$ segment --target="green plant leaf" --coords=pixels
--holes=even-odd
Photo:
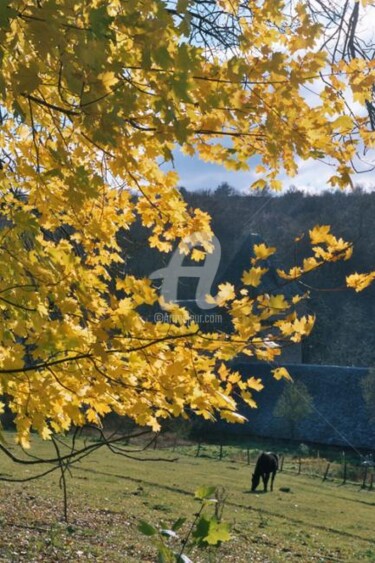
[[[175,531],[179,530],[182,527],[186,520],[186,518],[182,517],[181,517],[177,519],[172,526],[172,530]]]
[[[209,534],[206,538],[206,542],[210,545],[217,545],[223,542],[231,540],[230,533],[230,528],[228,523],[222,522],[218,522],[214,517],[210,522],[209,530]]]
[[[205,541],[207,536],[209,533],[210,521],[206,516],[202,515],[199,519],[194,530],[193,529],[192,536],[198,545],[202,545]]]
[[[195,492],[195,498],[200,500],[204,500],[209,498],[213,496],[215,494],[216,488],[215,486],[200,486]]]
[[[146,522],[142,520],[141,520],[138,525],[138,530],[142,533],[147,536],[151,536],[157,534],[157,531],[153,526]]]
[[[230,540],[230,533],[229,524],[227,523],[218,522],[217,517],[209,518],[203,514],[198,521],[195,529],[192,534],[198,546],[203,547],[210,545],[218,545],[222,542]]]
[[[175,559],[175,553],[167,546],[163,543],[159,543],[158,546],[158,551],[157,562],[160,563],[174,563]]]

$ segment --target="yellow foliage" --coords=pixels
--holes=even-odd
[[[276,248],[274,247],[267,247],[264,243],[260,243],[262,244],[256,245],[255,244],[253,248],[255,257],[252,261],[254,263],[259,260],[265,260],[276,252]]]
[[[249,285],[254,287],[258,287],[261,283],[262,277],[268,270],[267,268],[254,267],[247,271],[244,272],[242,277],[242,281],[245,285]]]
[[[252,377],[248,379],[247,382],[248,387],[257,391],[261,391],[264,387],[264,386],[261,381],[262,380]]]
[[[347,276],[346,280],[347,286],[353,288],[356,292],[360,292],[369,286],[375,279],[375,272],[371,272],[366,274],[361,274],[355,273]]]
[[[125,274],[129,249],[126,234],[138,220],[149,230],[148,245],[166,253],[179,241],[193,238],[203,250],[195,248],[191,258],[202,261],[212,249],[210,218],[204,211],[190,209],[177,189],[179,175],[174,171],[165,172],[160,163],[173,161],[173,150],[178,144],[184,153],[237,170],[247,170],[253,156],[261,157],[255,173],[263,175],[252,187],[280,189],[279,172],[297,173],[299,161],[326,156],[333,166],[332,185],[351,185],[351,161],[359,139],[368,147],[374,146],[374,136],[362,118],[346,114],[341,92],[345,83],[357,102],[364,104],[370,97],[375,75],[375,64],[357,60],[331,65],[319,47],[320,28],[311,20],[303,3],[297,3],[292,25],[281,0],[263,0],[251,4],[251,18],[242,17],[244,4],[234,0],[219,0],[216,7],[238,24],[238,45],[233,53],[204,49],[189,40],[190,2],[177,2],[180,17],[174,17],[166,0],[146,0],[141,2],[54,0],[47,2],[9,1],[0,6],[0,194],[1,198],[0,307],[3,321],[0,346],[0,388],[16,418],[18,441],[26,448],[33,428],[44,438],[89,421],[99,425],[105,414],[112,411],[159,431],[161,418],[194,412],[212,421],[218,414],[231,421],[244,421],[236,412],[238,392],[251,407],[257,406],[249,390],[259,391],[263,384],[253,376],[246,383],[224,363],[241,354],[264,361],[275,361],[285,343],[299,341],[310,333],[314,319],[310,316],[299,317],[295,309],[301,295],[288,300],[281,295],[261,295],[261,279],[268,270],[257,265],[275,252],[275,248],[255,244],[250,270],[243,273],[244,289],[225,282],[211,301],[227,310],[232,323],[232,333],[203,334],[183,307],[163,301],[150,281]],[[326,225],[310,230],[313,256],[279,275],[286,281],[297,279],[323,264],[351,257],[352,245],[334,236]],[[322,70],[326,74],[318,105],[309,103],[302,91]],[[374,273],[349,275],[347,284],[359,291],[374,280]],[[159,301],[170,317],[153,322],[146,313]],[[289,378],[286,370],[277,367],[273,376]],[[120,248],[118,234],[126,233]],[[183,253],[191,251],[182,242]]]
[[[227,301],[233,300],[235,297],[235,292],[234,287],[232,284],[228,283],[224,283],[219,285],[219,291],[216,298],[216,303],[220,306],[224,305]]]

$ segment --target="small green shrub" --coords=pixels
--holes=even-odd
[[[143,534],[151,538],[157,550],[159,563],[192,563],[186,552],[194,547],[205,549],[218,548],[222,543],[231,540],[229,523],[222,522],[222,515],[227,493],[223,487],[207,486],[202,486],[195,493],[195,498],[200,501],[201,505],[191,524],[187,529],[184,536],[180,536],[180,531],[185,524],[187,518],[179,517],[169,526],[163,522],[156,526],[144,521],[139,522],[138,530]]]

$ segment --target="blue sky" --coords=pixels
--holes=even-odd
[[[192,157],[186,156],[177,149],[174,153],[174,159],[175,169],[178,173],[180,177],[180,185],[185,187],[190,191],[201,189],[214,189],[223,182],[227,182],[239,191],[246,191],[255,178],[255,173],[250,171],[244,172],[235,172],[227,170],[222,166],[201,161],[198,157]],[[257,159],[253,159],[254,165],[258,164]]]
[[[191,191],[199,189],[215,189],[221,182],[227,182],[237,190],[244,193],[249,192],[249,187],[255,180],[261,178],[254,171],[256,165],[260,163],[260,159],[256,158],[251,159],[251,170],[247,172],[238,172],[228,171],[221,166],[200,161],[197,157],[187,157],[178,150],[174,151],[175,169],[180,177],[179,185],[185,187]],[[334,168],[329,163],[313,160],[299,161],[299,173],[292,178],[283,173],[279,177],[286,189],[293,185],[305,192],[318,193],[331,188],[327,181],[334,173]],[[375,189],[375,171],[370,168],[375,165],[375,151],[373,150],[355,159],[356,167],[364,172],[352,176],[355,185],[360,185],[366,189]],[[375,41],[375,4],[371,3],[366,8],[362,8],[362,15],[357,25],[357,30],[363,40],[370,42]],[[307,102],[313,107],[321,102],[320,94],[323,86],[321,79],[311,82],[304,90],[303,94]],[[349,92],[344,92],[345,98],[349,107],[359,115],[367,115],[366,109],[353,100]],[[223,143],[228,143],[227,138]]]
[[[237,190],[244,193],[249,192],[249,187],[259,176],[254,173],[255,165],[259,164],[259,159],[254,158],[250,161],[251,165],[251,170],[246,172],[238,172],[228,171],[222,166],[201,161],[196,157],[189,157],[184,155],[178,150],[174,151],[175,169],[178,173],[180,177],[179,185],[184,187],[190,191],[201,189],[210,189],[214,190],[220,183],[227,182]],[[333,167],[320,161],[309,160],[299,162],[299,172],[294,178],[290,177],[285,174],[280,174],[280,178],[283,182],[285,190],[293,185],[306,192],[315,193],[329,189],[328,179],[333,173]],[[353,179],[355,184],[361,185],[366,188],[375,188],[375,172],[371,171],[363,174],[354,174]]]

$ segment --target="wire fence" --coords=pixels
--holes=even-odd
[[[374,484],[375,469],[374,454],[359,457],[355,463],[352,457],[344,451],[334,460],[328,459],[318,451],[313,455],[303,443],[300,448],[307,451],[298,455],[290,453],[278,453],[275,448],[274,452],[279,454],[279,471],[296,475],[304,475],[320,479],[324,482],[329,481],[344,485],[348,483],[359,485],[362,489],[366,489],[371,491],[375,489]],[[194,441],[181,439],[177,436],[168,436],[156,433],[150,447],[154,449],[161,449],[199,458],[205,458],[251,466],[255,466],[258,456],[263,450],[246,445],[208,442],[201,440]]]

